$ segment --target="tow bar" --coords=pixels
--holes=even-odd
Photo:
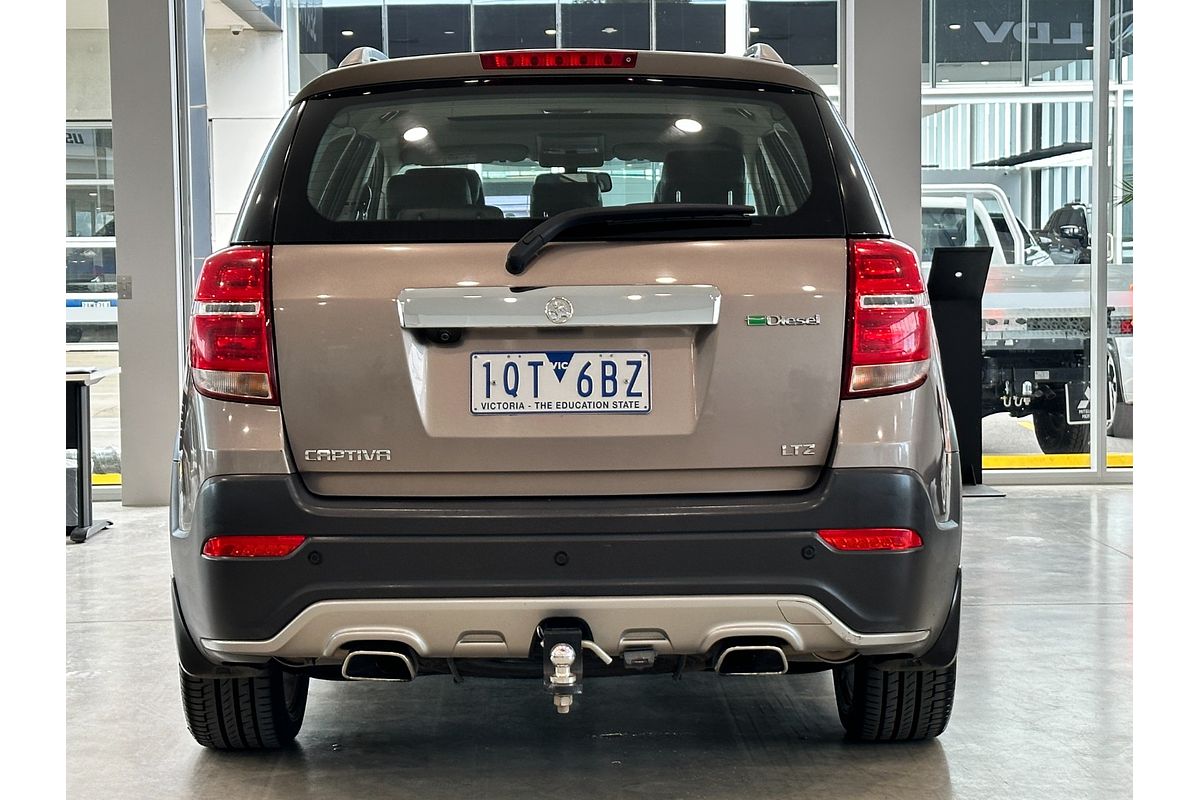
[[[558,714],[566,714],[570,712],[574,696],[582,693],[582,682],[583,674],[581,653],[583,649],[590,650],[607,665],[612,663],[612,658],[593,641],[583,639],[580,628],[558,627],[539,627],[538,632],[541,639],[543,655],[544,687],[553,695],[553,704]]]

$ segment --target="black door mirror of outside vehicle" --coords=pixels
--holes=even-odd
[[[1058,228],[1058,234],[1064,238],[1076,239],[1082,242],[1086,238],[1086,234],[1083,228],[1077,225],[1065,225]]]

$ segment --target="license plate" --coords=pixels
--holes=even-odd
[[[546,352],[473,353],[471,357],[471,409],[473,414],[580,413],[646,413],[651,410],[650,383],[650,357],[648,351],[544,351]]]

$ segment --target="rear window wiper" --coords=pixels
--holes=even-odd
[[[636,205],[605,208],[584,208],[565,211],[550,217],[536,226],[515,243],[507,255],[506,268],[509,273],[516,275],[522,274],[544,247],[564,232],[573,228],[600,222],[608,223],[719,219],[748,222],[755,208],[745,205],[707,204],[683,204],[679,203],[659,204],[648,203]]]

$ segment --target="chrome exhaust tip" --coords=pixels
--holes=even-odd
[[[714,669],[718,674],[739,676],[750,675],[778,675],[788,673],[788,661],[782,649],[778,646],[762,645],[736,645],[725,648],[719,656]]]
[[[406,682],[413,680],[417,674],[416,659],[407,653],[398,651],[372,650],[357,650],[349,653],[342,664],[341,675],[348,680]]]

